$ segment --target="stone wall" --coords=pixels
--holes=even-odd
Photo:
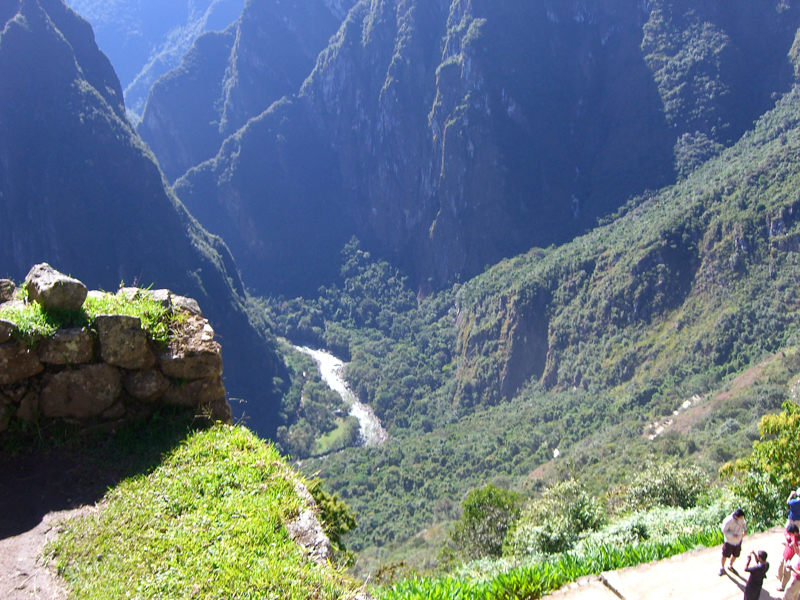
[[[220,345],[214,341],[214,333],[194,300],[173,294],[168,290],[143,290],[136,288],[122,288],[117,293],[133,298],[138,294],[147,294],[172,311],[184,313],[184,317],[174,324],[166,346],[155,342],[142,328],[139,318],[125,315],[97,315],[91,328],[58,329],[52,337],[22,340],[15,322],[0,317],[0,432],[7,430],[15,420],[59,419],[83,426],[113,425],[146,417],[162,405],[176,405],[213,419],[231,423],[231,410],[225,396]],[[44,264],[33,267],[24,284],[29,301],[39,302],[44,310],[79,310],[88,295],[102,295],[106,292],[89,292],[81,282],[63,275]],[[8,280],[0,280],[0,308],[23,305],[21,289]]]

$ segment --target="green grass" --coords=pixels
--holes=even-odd
[[[532,565],[511,569],[484,580],[471,580],[460,577],[420,577],[406,579],[394,585],[379,597],[383,600],[459,600],[463,599],[488,600],[535,600],[581,577],[667,558],[693,549],[699,546],[708,547],[722,543],[722,534],[715,528],[691,534],[682,535],[673,540],[620,545],[614,544],[600,544],[586,548],[580,553],[575,552],[565,553]]]
[[[171,313],[170,309],[146,295],[138,295],[132,299],[122,294],[108,294],[101,296],[89,296],[79,311],[44,310],[38,302],[32,302],[22,307],[16,306],[7,306],[0,308],[0,318],[14,322],[17,326],[17,338],[25,342],[33,342],[36,338],[53,336],[59,328],[92,327],[96,316],[102,314],[119,314],[139,317],[143,327],[155,341],[165,344],[169,337],[171,324],[184,318],[181,313]]]
[[[344,598],[353,596],[355,586],[331,565],[317,566],[289,537],[284,525],[298,514],[302,503],[294,490],[295,476],[273,448],[242,427],[219,426],[191,435],[151,473],[127,479],[109,493],[96,514],[67,523],[65,532],[46,550],[56,557],[59,572],[66,579],[71,599],[140,598],[273,598],[277,599]]]

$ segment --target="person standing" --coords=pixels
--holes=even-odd
[[[800,489],[791,491],[787,500],[787,504],[789,511],[787,525],[792,522],[800,528]]]
[[[784,592],[783,600],[797,600],[800,595],[800,554],[795,554],[788,566],[792,576],[791,582]]]
[[[800,529],[794,523],[790,522],[786,527],[784,532],[785,540],[785,546],[783,552],[781,561],[779,564],[777,575],[780,581],[780,585],[777,591],[783,591],[788,583],[791,576],[791,571],[789,568],[789,564],[794,555],[798,553],[798,542],[800,542]]]
[[[726,559],[729,559],[729,569],[736,574],[737,572],[733,565],[735,561],[741,554],[742,543],[746,530],[746,524],[744,516],[744,512],[741,508],[737,508],[734,512],[723,521],[721,528],[724,538],[724,542],[722,548],[722,554],[721,567],[719,573],[721,577],[724,573]]]
[[[769,566],[767,559],[767,554],[763,549],[757,552],[753,551],[748,555],[744,571],[749,572],[749,577],[745,587],[744,596],[744,600],[759,600],[763,585]],[[755,557],[756,563],[751,568],[751,559]]]

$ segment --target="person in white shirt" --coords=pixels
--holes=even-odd
[[[733,565],[735,560],[740,556],[743,538],[746,532],[746,525],[744,517],[744,511],[740,507],[724,520],[721,527],[724,538],[724,542],[722,548],[722,554],[721,567],[719,573],[721,577],[724,573],[726,559],[729,559],[729,568],[732,572],[737,573]]]

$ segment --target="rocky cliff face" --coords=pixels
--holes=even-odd
[[[234,21],[242,10],[244,0],[196,0],[163,2],[159,0],[68,0],[68,4],[92,24],[99,46],[110,58],[122,83],[126,105],[134,118],[141,116],[150,88],[158,77],[179,65],[183,56],[190,48],[198,36],[207,31],[222,30]]]
[[[405,267],[423,291],[473,276],[500,259],[537,246],[562,243],[594,226],[598,217],[611,213],[632,195],[673,182],[734,141],[772,104],[772,94],[790,89],[792,71],[788,56],[800,19],[800,7],[782,1],[641,2],[637,0],[536,1],[456,0],[362,1],[353,8],[293,102],[264,113],[226,143],[216,158],[178,180],[175,190],[199,218],[234,247],[245,277],[262,293],[296,293],[285,274],[302,267],[307,255],[277,257],[268,251],[275,221],[285,222],[299,238],[322,228],[324,238],[312,241],[325,254],[337,252],[339,240],[322,226],[329,217],[321,198],[337,196],[348,211],[344,224],[370,247]],[[308,182],[325,177],[327,193],[314,199],[309,195]],[[280,169],[269,165],[287,147],[295,147],[302,165],[284,155]],[[310,209],[299,222],[292,219],[298,197]],[[273,170],[268,181],[261,176],[265,169]]]
[[[295,0],[279,2],[272,0],[248,0],[237,22],[223,32],[208,33],[199,38],[178,67],[157,81],[151,91],[138,131],[156,155],[167,177],[173,181],[192,167],[215,156],[224,140],[252,118],[261,114],[274,102],[297,91],[314,66],[317,55],[324,49],[355,1],[351,0],[324,3],[320,0]]]
[[[237,340],[227,358],[227,388],[236,397],[248,399],[252,426],[265,433],[275,426],[271,379],[284,371],[269,341],[251,325],[244,307],[244,290],[232,257],[222,241],[204,231],[169,190],[156,163],[134,131],[125,114],[120,86],[111,65],[94,43],[90,26],[59,0],[22,0],[2,4],[2,31],[0,35],[0,99],[0,275],[19,281],[33,264],[46,261],[65,273],[80,273],[83,280],[93,289],[117,289],[121,281],[168,288],[200,301],[222,340]]]

